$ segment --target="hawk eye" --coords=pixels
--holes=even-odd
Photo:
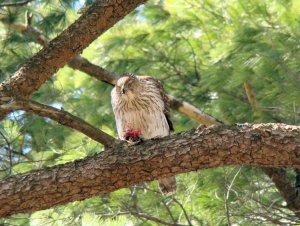
[[[122,88],[120,93],[123,94],[125,94],[125,90],[126,89]]]

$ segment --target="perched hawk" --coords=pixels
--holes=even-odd
[[[114,113],[119,139],[134,142],[140,139],[143,140],[167,136],[173,131],[173,126],[170,117],[167,97],[160,82],[153,78],[148,76],[135,76],[130,74],[126,74],[118,80],[111,93],[111,100]],[[175,177],[167,177],[158,180],[159,186],[162,193],[166,195],[173,194],[176,190],[176,182]]]

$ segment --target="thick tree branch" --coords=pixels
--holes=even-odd
[[[28,212],[49,208],[55,205],[83,199],[96,195],[111,192],[121,188],[128,187],[143,181],[151,181],[158,178],[202,169],[234,165],[247,165],[271,167],[285,167],[300,168],[300,127],[281,124],[260,124],[252,125],[247,124],[240,126],[215,126],[207,128],[201,127],[195,130],[157,140],[147,141],[140,145],[130,147],[122,143],[95,156],[70,163],[10,177],[0,182],[0,217],[8,216],[15,213]]]
[[[101,34],[116,23],[139,5],[147,0],[97,0],[82,16],[65,30],[56,38],[50,42],[48,46],[44,48],[38,53],[28,62],[24,65],[10,78],[0,85],[0,90],[1,96],[21,96],[25,98],[30,97],[33,92],[39,89],[42,84],[60,68],[78,54]],[[7,111],[1,111],[0,118],[3,118],[7,113]]]
[[[73,115],[62,109],[57,109],[53,107],[42,104],[32,100],[20,99],[13,99],[10,97],[2,97],[0,100],[0,110],[6,110],[11,111],[22,110],[36,114],[40,116],[49,118],[59,123],[59,124],[67,126],[76,130],[84,134],[94,140],[101,143],[106,147],[111,147],[116,140],[111,136],[104,132],[96,128],[90,124],[86,122],[80,118]]]

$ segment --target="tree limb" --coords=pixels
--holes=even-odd
[[[96,0],[81,17],[60,34],[60,35],[50,42],[48,46],[43,49],[33,57],[8,79],[0,85],[0,90],[1,96],[20,96],[27,98],[31,96],[33,92],[39,89],[42,84],[67,62],[77,55],[101,34],[116,23],[139,5],[147,0]],[[0,120],[9,112],[5,111],[0,111]]]
[[[59,124],[67,126],[76,130],[84,134],[94,140],[101,143],[106,147],[111,147],[116,140],[111,136],[104,132],[96,128],[92,125],[86,122],[80,118],[73,115],[62,109],[57,109],[53,107],[42,104],[32,100],[20,99],[15,99],[15,100],[10,97],[0,97],[0,110],[6,110],[11,111],[22,110],[36,114],[40,116],[49,118],[59,123]]]
[[[80,200],[96,195],[107,193],[145,181],[151,181],[159,178],[206,168],[211,168],[232,165],[247,165],[271,167],[285,167],[300,168],[300,127],[281,124],[246,124],[230,127],[222,125],[207,128],[199,127],[198,129],[156,140],[147,141],[139,145],[129,147],[123,143],[109,149],[95,156],[73,162],[10,177],[0,182],[0,217],[8,216],[15,213],[28,212],[49,208],[59,204],[63,204],[71,201]]]

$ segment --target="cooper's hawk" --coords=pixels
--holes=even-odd
[[[167,97],[160,82],[149,76],[135,76],[131,74],[126,74],[118,80],[111,93],[111,100],[116,122],[119,139],[134,142],[139,139],[144,140],[162,137],[169,135],[171,130],[173,132],[173,126],[170,117]],[[173,194],[176,190],[176,182],[175,177],[166,177],[158,180],[159,186],[162,193],[166,195]]]

